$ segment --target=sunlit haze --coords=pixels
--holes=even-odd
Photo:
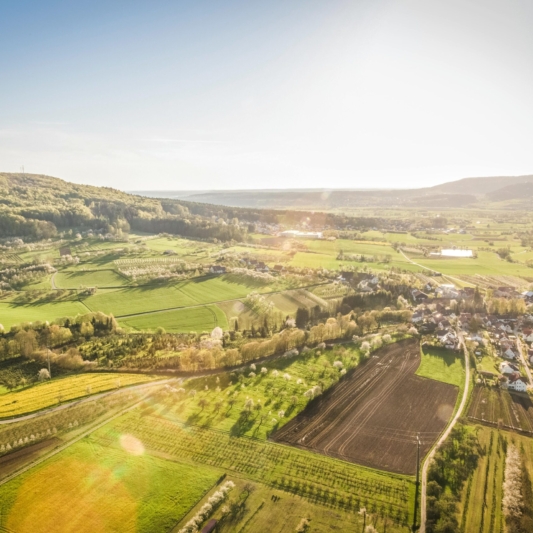
[[[527,174],[533,172],[533,31],[533,2],[525,0],[423,0],[220,2],[79,2],[6,0],[0,4],[0,158],[2,171],[48,174],[74,182],[113,186],[124,190],[350,187],[410,187],[425,186],[470,176]]]

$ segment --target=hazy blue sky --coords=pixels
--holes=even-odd
[[[27,172],[55,175],[71,181],[112,186],[128,190],[163,189],[319,187],[405,187],[427,185],[467,176],[533,173],[533,0],[389,0],[176,1],[47,1],[0,0],[0,171],[18,171],[22,164]]]

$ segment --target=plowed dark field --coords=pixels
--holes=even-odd
[[[473,397],[468,414],[469,418],[477,422],[482,422],[490,425],[503,427],[507,429],[525,432],[529,434],[533,434],[533,403],[526,393],[513,393],[497,388],[488,387],[481,385],[477,385],[474,389]]]
[[[417,340],[409,339],[382,348],[374,353],[368,361],[351,372],[337,385],[309,404],[307,408],[273,435],[273,440],[350,461],[362,465],[398,473],[411,474],[416,473],[416,435],[421,435],[421,458],[427,452],[445,426],[452,413],[456,401],[458,390],[455,386],[416,376],[415,372],[420,364],[420,348]]]

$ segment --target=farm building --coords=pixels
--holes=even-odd
[[[226,273],[226,267],[218,265],[214,265],[210,267],[210,273],[215,274],[222,274]]]
[[[201,533],[212,533],[216,530],[217,524],[218,523],[216,519],[211,519],[204,527],[201,531]]]
[[[318,239],[324,238],[322,232],[304,232],[297,230],[288,230],[280,233],[280,237],[293,238]]]
[[[428,295],[418,289],[413,289],[411,292],[413,300],[416,302],[420,302],[428,299]]]

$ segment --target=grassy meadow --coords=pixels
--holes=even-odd
[[[457,386],[462,390],[464,386],[465,376],[464,361],[462,352],[458,353],[444,348],[426,345],[421,348],[421,362],[416,374],[417,375]]]
[[[81,286],[90,287],[117,287],[126,285],[128,282],[125,278],[113,270],[101,270],[89,271],[77,270],[75,271],[61,271],[56,274],[54,278],[55,284],[57,288],[72,289],[77,289]]]
[[[76,300],[65,300],[63,301],[38,303],[18,304],[0,301],[0,323],[6,328],[10,328],[11,326],[25,322],[46,321],[51,321],[57,318],[64,317],[71,317],[80,314],[86,314],[89,310],[84,304]]]
[[[91,438],[86,438],[10,482],[0,486],[0,500],[2,504],[2,524],[10,531],[21,533],[49,533],[53,531],[87,533],[128,531],[146,533],[170,531],[208,490],[212,488],[222,473],[210,467],[160,459],[143,453],[142,446],[134,438],[123,434],[117,440],[117,445],[112,448],[102,446]]]
[[[118,320],[121,326],[139,331],[154,331],[161,327],[170,333],[181,333],[209,331],[218,326],[225,330],[228,330],[228,322],[225,313],[216,305],[204,305],[206,306],[193,307],[182,309],[144,314]]]

